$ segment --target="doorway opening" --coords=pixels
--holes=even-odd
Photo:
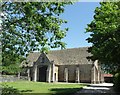
[[[46,82],[46,76],[47,70],[47,66],[43,66],[39,68],[39,81],[42,82]]]

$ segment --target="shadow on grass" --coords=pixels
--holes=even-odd
[[[51,89],[49,90],[53,92],[53,94],[51,95],[72,95],[78,91],[82,89],[83,88],[53,88],[55,89]]]
[[[28,92],[32,92],[32,90],[21,90],[21,91],[16,88],[15,88],[11,86],[6,85],[2,85],[2,91],[1,95],[24,95],[24,93]]]
[[[20,92],[24,93],[27,92],[32,92],[34,90],[21,90]]]
[[[2,85],[2,91],[1,95],[22,95],[19,90],[10,86],[6,85]]]

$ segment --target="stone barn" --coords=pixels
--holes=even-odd
[[[81,48],[76,48],[70,49],[58,50],[50,51],[48,54],[37,52],[30,53],[28,57],[27,58],[27,64],[28,72],[27,70],[28,75],[28,79],[32,81],[39,82],[74,82],[81,83],[79,82],[92,83],[100,83],[104,81],[104,80],[100,65],[97,60],[93,62],[93,61],[87,59],[87,57],[91,55],[91,54],[87,52],[88,48],[89,47],[83,47]],[[24,61],[22,64],[22,66],[24,66],[26,65]]]

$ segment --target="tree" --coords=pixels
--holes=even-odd
[[[8,66],[11,64],[16,64],[16,62],[22,62],[17,60],[21,58],[21,56],[27,56],[27,55],[29,52],[37,50],[43,52],[47,52],[49,48],[59,48],[57,47],[65,48],[65,43],[61,41],[66,35],[66,30],[67,32],[68,28],[63,29],[62,30],[60,26],[64,23],[66,23],[68,22],[59,18],[59,15],[63,13],[65,5],[72,4],[70,3],[66,3],[60,2],[62,3],[48,2],[45,3],[41,2],[5,2],[1,4],[2,6],[2,15],[1,13],[2,21],[2,33],[0,34],[2,43],[2,65],[4,66]]]
[[[89,38],[86,40],[90,43],[92,43],[92,47],[90,49],[89,47],[89,52],[90,52],[94,55],[90,57],[93,60],[97,59],[107,67],[109,67],[108,70],[113,72],[111,73],[115,73],[119,71],[120,71],[120,2],[104,2],[100,3],[101,6],[96,8],[95,11],[94,20],[90,23],[86,29],[86,32],[90,32],[91,33]]]
[[[87,40],[93,44],[91,48],[89,48],[89,52],[90,52],[94,55],[90,57],[93,61],[94,60],[98,59],[101,63],[103,63],[105,68],[103,69],[107,69],[110,72],[114,74],[115,74],[114,85],[115,90],[119,92],[120,86],[120,2],[104,2],[99,4],[101,4],[101,6],[96,8],[95,11],[94,20],[90,23],[86,29],[86,31],[91,33],[90,37]]]

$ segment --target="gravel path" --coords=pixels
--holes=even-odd
[[[120,95],[120,94],[116,94],[112,91],[111,87],[112,89],[113,84],[111,83],[104,83],[100,84],[90,84],[89,86],[85,87],[81,90],[79,91],[75,94],[73,95]]]

